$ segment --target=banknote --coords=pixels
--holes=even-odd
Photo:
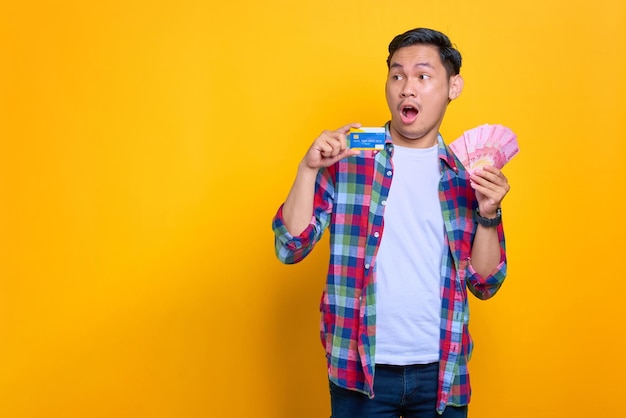
[[[464,132],[462,136],[453,141],[449,146],[466,169],[471,172],[486,165],[491,165],[500,169],[516,155],[519,153],[519,146],[517,142],[517,135],[511,130],[504,126],[496,124],[484,124]]]

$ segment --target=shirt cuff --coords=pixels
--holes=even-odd
[[[292,235],[287,229],[284,223],[283,212],[283,205],[281,205],[274,218],[272,227],[275,234],[276,238],[280,243],[282,247],[292,251],[297,251],[310,246],[314,239],[315,235],[315,217],[312,215],[309,225],[297,236]]]

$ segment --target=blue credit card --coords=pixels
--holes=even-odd
[[[384,148],[385,140],[386,140],[384,127],[363,127],[356,129],[351,129],[348,135],[348,145],[350,149],[365,150],[379,150]]]

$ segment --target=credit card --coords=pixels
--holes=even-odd
[[[385,140],[385,127],[362,127],[360,128],[352,128],[348,134],[348,147],[352,149],[361,150],[380,150],[384,148]]]

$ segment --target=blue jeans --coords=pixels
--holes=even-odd
[[[366,395],[358,392],[342,388],[330,382],[331,408],[332,413],[331,418],[396,418],[400,417],[407,418],[467,418],[467,406],[461,407],[447,406],[442,416],[437,414],[436,407],[439,362],[430,364],[402,366],[376,365],[375,369],[374,390],[375,396],[372,400]]]

